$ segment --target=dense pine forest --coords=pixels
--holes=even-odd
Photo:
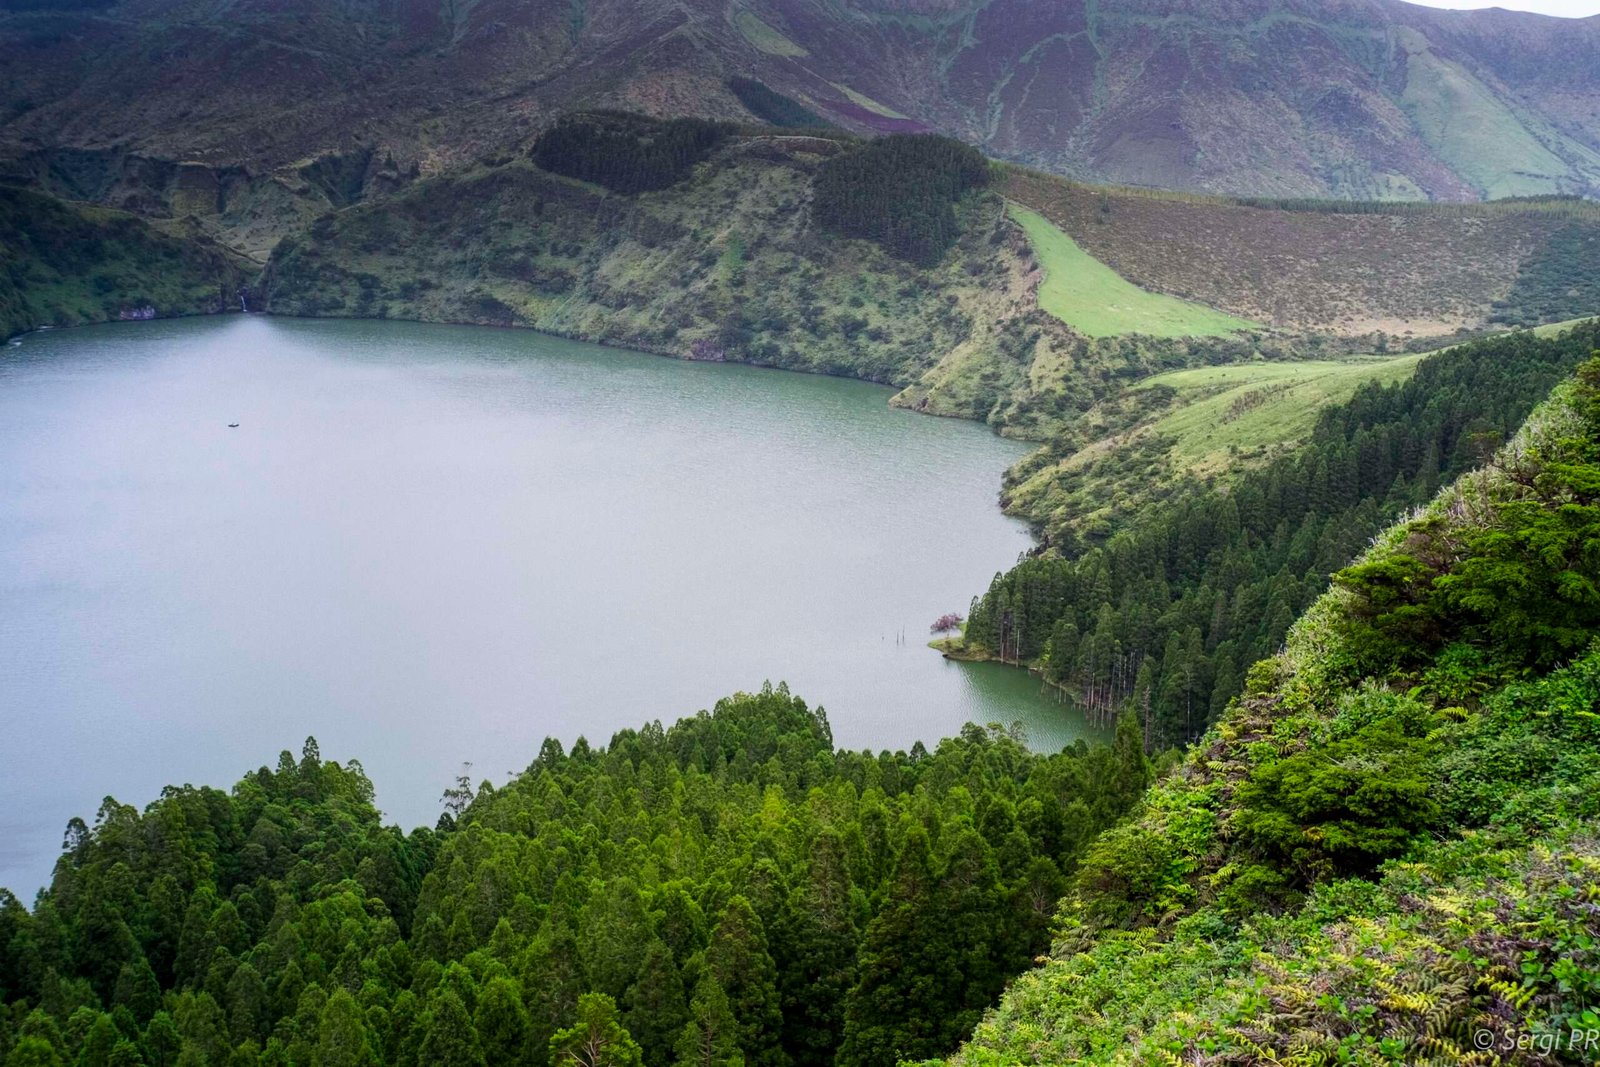
[[[700,119],[655,120],[620,112],[595,112],[565,117],[539,138],[532,151],[532,160],[544,170],[598,184],[617,193],[632,194],[668,188],[685,178],[727,133],[727,125]]]
[[[732,77],[727,83],[729,89],[741,103],[758,118],[774,126],[789,128],[823,127],[829,125],[820,116],[791,98],[773,90],[760,81],[744,77]]]
[[[1095,712],[1109,714],[1131,699],[1155,748],[1184,743],[1202,731],[1241,689],[1247,667],[1279,648],[1290,625],[1326,588],[1329,577],[1405,510],[1430,500],[1442,485],[1482,462],[1524,419],[1537,402],[1600,344],[1600,326],[1591,323],[1549,340],[1526,332],[1463,345],[1426,359],[1403,384],[1365,386],[1348,402],[1325,410],[1305,447],[1241,477],[1227,488],[1190,493],[1101,547],[1025,561],[997,579],[971,609],[967,642],[1009,661],[1036,661],[1044,673]]]
[[[829,160],[820,170],[815,182],[814,211],[819,223],[844,235],[872,239],[896,256],[922,266],[934,266],[959,235],[955,205],[964,194],[988,182],[988,161],[976,150],[951,139],[930,135],[897,135],[875,139]]]
[[[621,732],[604,748],[548,741],[524,773],[500,789],[462,777],[436,827],[406,834],[383,824],[361,766],[322,760],[315,744],[248,775],[231,791],[173,786],[144,811],[107,799],[91,825],[73,821],[52,883],[29,911],[11,894],[0,897],[0,1056],[6,1067],[398,1064],[437,1067],[495,1064],[869,1065],[940,1054],[955,1046],[1002,990],[1048,944],[1051,916],[1084,845],[1131,807],[1151,775],[1131,720],[1114,746],[1038,755],[1003,730],[972,727],[928,753],[836,752],[824,713],[770,686],[674,724]]]

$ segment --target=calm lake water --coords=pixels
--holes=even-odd
[[[26,899],[46,880],[69,817],[92,817],[104,795],[143,806],[169,781],[226,786],[314,733],[326,758],[362,760],[387,814],[407,826],[436,820],[441,792],[465,760],[496,782],[529,764],[544,736],[605,742],[617,728],[679,717],[772,679],[827,709],[839,745],[876,750],[938,740],[968,721],[1021,721],[1040,748],[1097,735],[1020,671],[949,663],[925,646],[930,620],[967,602],[1030,544],[1025,528],[997,510],[1000,473],[1024,451],[980,426],[889,409],[889,390],[861,383],[738,366],[685,363],[507,330],[231,317],[118,325],[36,335],[0,351],[0,878]]]

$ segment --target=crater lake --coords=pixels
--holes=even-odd
[[[513,330],[231,315],[37,333],[0,351],[0,877],[26,901],[47,879],[70,816],[91,822],[104,794],[143,807],[168,781],[225,786],[316,734],[325,758],[361,760],[388,816],[407,826],[436,821],[440,795],[468,760],[473,778],[499,782],[531,763],[545,736],[603,744],[619,729],[674,720],[771,680],[826,708],[838,746],[879,750],[934,743],[969,722],[1020,722],[1037,748],[1103,737],[1021,670],[947,661],[926,645],[930,621],[967,603],[1031,544],[1027,529],[998,510],[1001,472],[1027,450],[979,425],[890,409],[885,386],[735,365],[682,362]]]

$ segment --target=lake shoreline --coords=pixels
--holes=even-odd
[[[12,509],[0,526],[0,671],[16,681],[0,699],[0,714],[44,719],[0,759],[0,796],[20,828],[58,827],[109,794],[145,798],[169,781],[228,781],[237,769],[314,733],[329,754],[360,755],[402,824],[433,821],[427,804],[467,759],[496,776],[533,755],[543,737],[599,739],[779,679],[830,711],[840,747],[894,750],[954,735],[963,723],[1022,720],[1042,751],[1095,732],[1055,706],[1024,671],[947,663],[909,636],[972,596],[1000,565],[1031,545],[1026,526],[995,507],[996,480],[1026,447],[951,420],[920,419],[886,406],[883,386],[842,376],[673,366],[650,354],[529,333],[454,329],[454,325],[254,315],[171,317],[129,328],[41,331],[0,362],[0,440]],[[60,833],[31,833],[0,861],[0,883],[43,875]],[[41,773],[64,762],[83,771],[69,781]]]
[[[911,385],[859,375],[745,359],[696,355],[691,351],[669,349],[646,341],[623,338],[595,337],[582,332],[554,330],[525,324],[466,319],[398,316],[330,315],[300,315],[270,310],[226,308],[213,311],[197,311],[155,315],[138,319],[108,318],[67,325],[44,324],[0,338],[0,344],[38,334],[133,322],[162,322],[185,319],[206,319],[238,315],[297,321],[354,322],[393,322],[519,331],[691,363],[723,363],[876,385],[894,391],[888,402],[889,406],[927,416],[985,426],[997,437],[1032,445],[1041,444],[1037,439],[1006,433],[987,422],[964,414],[930,409],[925,403],[896,402]]]

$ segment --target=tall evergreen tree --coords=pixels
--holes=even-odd
[[[725,906],[712,933],[705,955],[705,967],[725,992],[740,1027],[740,1046],[749,1067],[784,1067],[786,1058],[779,1043],[782,1016],[775,964],[770,955],[762,922],[744,896],[735,896]]]
[[[641,1050],[621,1023],[615,1002],[603,994],[583,994],[578,1001],[576,1018],[571,1026],[556,1033],[550,1043],[550,1056],[556,1067],[641,1067]]]
[[[419,1061],[440,1067],[486,1067],[486,1062],[478,1036],[465,1006],[455,992],[446,990],[431,997],[425,1032],[419,1052]]]
[[[744,1067],[745,1059],[740,1047],[740,1028],[724,992],[715,978],[707,972],[701,976],[691,1003],[689,1019],[681,1031],[675,1050],[674,1067]]]

